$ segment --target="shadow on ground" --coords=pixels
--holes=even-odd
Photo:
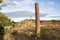
[[[15,31],[11,33],[11,40],[35,40],[35,36],[33,36],[33,35],[29,37],[30,36],[28,36],[24,33],[19,33],[16,31]]]
[[[4,29],[1,25],[0,28],[0,40],[4,40]]]

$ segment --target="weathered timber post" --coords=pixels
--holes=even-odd
[[[35,19],[36,23],[36,36],[39,37],[40,37],[40,18],[39,11],[39,7],[38,3],[35,3],[35,13],[36,21]]]

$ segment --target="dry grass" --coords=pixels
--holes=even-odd
[[[22,29],[24,28],[20,27],[22,28],[18,27],[16,27],[10,30],[9,31],[9,32],[5,34],[4,39],[7,40],[35,40],[35,36],[33,35],[35,34],[34,31],[35,30],[31,30],[27,28]],[[40,33],[41,37],[41,40],[60,40],[60,28],[41,28],[41,35]],[[40,39],[39,38],[39,40],[40,40]]]
[[[27,20],[26,22],[26,20],[20,23],[18,23],[14,26],[16,27],[11,28],[11,29],[6,31],[4,36],[4,40],[35,40],[35,36],[36,38],[35,33],[35,22],[28,20],[30,21]],[[41,37],[39,40],[60,40],[60,27],[54,27],[56,26],[52,27],[53,26],[49,27],[43,26],[45,27],[41,27],[41,35],[40,33]],[[27,26],[27,24],[28,24],[28,25]]]
[[[30,27],[31,28],[26,27],[28,28],[24,27],[26,28],[20,27],[15,27],[12,29],[7,31],[4,36],[4,40],[31,40],[29,39],[33,40],[31,39],[31,35],[35,34],[34,33],[34,31],[33,33],[34,29]]]

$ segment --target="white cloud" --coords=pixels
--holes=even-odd
[[[18,2],[15,0],[7,0],[9,1],[6,0],[2,3],[7,3],[7,6],[1,8],[3,9],[0,11],[4,12],[2,11],[7,12],[17,11],[20,10],[18,11],[23,10],[30,10],[31,12],[31,9],[34,13],[34,9],[30,7],[32,6],[30,5],[34,5],[35,1],[33,0],[23,0]],[[8,4],[9,4],[9,5],[8,6]]]
[[[49,8],[42,8],[40,9],[40,13],[44,13],[49,15],[54,13],[54,8],[47,7]]]
[[[35,1],[33,0],[23,0],[19,2],[18,2],[16,0],[12,1],[12,4],[17,4],[13,6],[14,5],[11,5],[7,7],[6,6],[6,11],[4,10],[6,12],[18,11],[27,10],[28,12],[28,10],[32,12],[36,12],[35,11],[33,7],[32,9],[30,5],[34,5]],[[50,8],[44,8],[46,9],[41,9],[40,11],[41,13],[45,13],[49,14],[53,12],[51,11],[54,9]],[[49,5],[53,5],[55,3],[53,2],[49,2]],[[44,5],[44,3],[42,2],[40,2],[40,5]],[[10,7],[11,10],[9,10]],[[3,9],[4,9],[4,8],[3,7]]]
[[[15,1],[13,1],[14,6],[15,4],[17,5],[21,4],[19,2]]]
[[[27,19],[32,19],[30,18],[27,17],[23,18],[12,18],[10,19],[16,22],[19,22],[24,20]]]
[[[49,5],[54,5],[56,3],[52,2],[48,2]]]
[[[35,1],[33,0],[23,0],[18,2],[15,0],[4,0],[3,3],[4,4],[8,5],[6,6],[11,5],[25,5],[23,6],[30,5],[31,3],[35,3]]]
[[[24,0],[20,2],[20,6],[21,5],[27,6],[32,4],[36,2],[33,0]]]
[[[33,13],[35,13],[35,11],[31,9],[27,9],[23,8],[25,9],[20,9],[12,10],[4,11],[6,10],[0,11],[4,13],[5,13],[17,11],[29,11]]]
[[[12,4],[13,0],[3,0],[3,4],[10,5]]]
[[[43,6],[45,4],[43,2],[39,2],[41,3],[39,4]]]

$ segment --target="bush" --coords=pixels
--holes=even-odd
[[[4,35],[4,27],[2,26],[0,26],[0,35]]]

